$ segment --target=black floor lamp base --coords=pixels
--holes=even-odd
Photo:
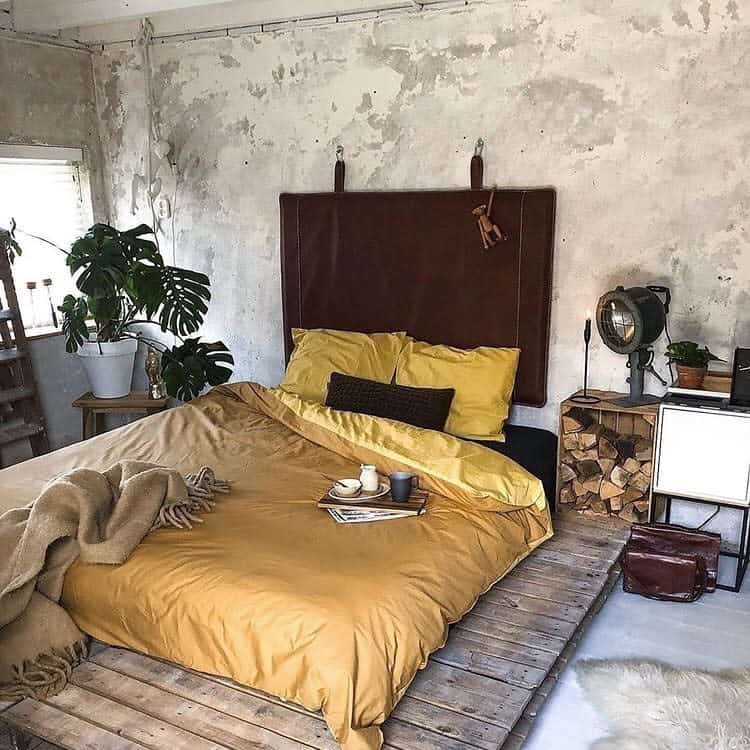
[[[593,404],[600,403],[601,399],[597,397],[588,395],[582,395],[574,395],[567,400],[577,403],[584,404]]]

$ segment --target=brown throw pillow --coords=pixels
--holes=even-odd
[[[397,420],[422,428],[443,431],[455,392],[452,388],[437,389],[387,384],[334,372],[330,378],[325,405],[333,409],[353,412]]]

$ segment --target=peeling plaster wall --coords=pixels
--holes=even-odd
[[[174,144],[179,174],[175,244],[177,261],[209,273],[216,293],[203,333],[226,340],[237,358],[236,377],[278,383],[283,368],[279,259],[278,194],[283,191],[330,190],[334,145],[346,145],[349,189],[465,187],[474,139],[486,138],[486,180],[509,186],[553,185],[559,190],[554,300],[548,407],[517,410],[515,421],[555,428],[558,401],[579,386],[582,367],[581,332],[585,316],[603,292],[618,284],[664,283],[674,288],[672,334],[699,338],[724,357],[735,343],[750,344],[750,256],[748,242],[750,115],[750,11],[733,2],[631,0],[614,4],[587,0],[519,0],[405,17],[268,34],[157,45],[152,48],[154,95],[164,136]],[[145,97],[138,49],[110,49],[93,60],[115,220],[123,226],[148,217],[130,214],[130,187],[134,172],[143,173]],[[625,390],[625,359],[608,351],[594,336],[590,384],[597,387]]]
[[[94,216],[99,221],[106,217],[106,205],[91,58],[90,52],[26,42],[7,37],[0,37],[0,142],[33,145],[49,145],[84,148]],[[89,387],[80,365],[73,355],[66,354],[62,335],[30,341],[30,351],[52,447],[58,448],[80,439],[80,413],[69,405]],[[28,457],[27,443],[19,444],[4,451],[3,457],[5,464]],[[0,213],[0,224],[6,219]]]
[[[107,212],[102,171],[102,155],[99,135],[91,57],[88,51],[32,43],[7,37],[0,37],[0,79],[2,102],[0,109],[0,142],[33,145],[50,145],[83,148],[90,181],[94,216],[99,219],[105,218]]]

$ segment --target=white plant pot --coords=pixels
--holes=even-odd
[[[127,396],[130,392],[135,359],[138,343],[135,339],[129,338],[114,342],[100,342],[92,341],[86,342],[79,348],[77,353],[80,358],[94,396],[98,398],[118,398]]]

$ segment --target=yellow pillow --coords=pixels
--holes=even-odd
[[[503,426],[508,416],[520,353],[520,349],[481,347],[471,350],[464,350],[446,346],[411,341],[405,346],[398,360],[396,378],[397,384],[421,387],[454,388],[455,394],[444,431],[458,436],[479,439],[504,441]]]
[[[283,382],[279,385],[285,391],[296,394],[305,400],[321,403],[325,402],[331,373],[336,372],[386,383],[391,383],[400,351],[408,337],[403,333],[382,333],[368,334],[322,329],[295,329],[291,331],[295,346]]]

